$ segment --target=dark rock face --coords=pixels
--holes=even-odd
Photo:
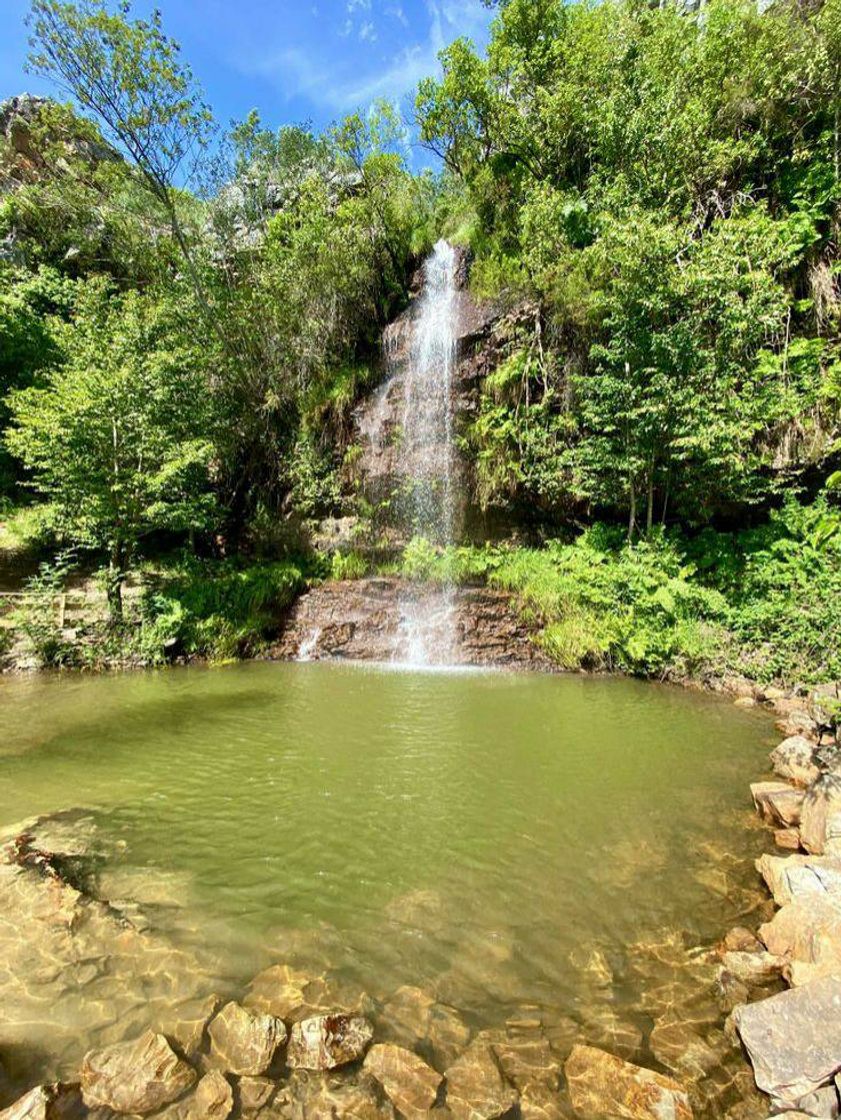
[[[446,592],[437,586],[393,578],[374,578],[325,584],[304,595],[293,608],[281,637],[270,655],[278,659],[347,660],[390,662],[405,655],[405,636],[401,631],[401,610],[407,596],[417,597],[434,618],[437,603],[447,594],[454,598],[455,638],[448,648],[447,664],[547,670],[553,665],[532,640],[533,633],[518,615],[508,595],[495,589],[463,587]],[[449,615],[442,605],[442,625],[449,622]]]

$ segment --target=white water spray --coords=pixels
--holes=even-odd
[[[454,542],[456,513],[456,463],[453,430],[452,390],[457,348],[456,321],[456,277],[458,258],[452,245],[439,240],[424,267],[424,285],[414,326],[410,359],[405,377],[400,453],[407,517],[414,533],[440,546]],[[407,591],[400,603],[404,659],[414,665],[447,664],[452,658],[454,642],[454,588],[445,586],[439,594]]]

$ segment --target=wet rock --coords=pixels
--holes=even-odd
[[[184,1055],[191,1060],[203,1048],[208,1024],[221,1006],[221,999],[214,994],[205,998],[189,1001],[181,1005],[172,1013],[166,1016],[160,1023],[161,1032],[176,1043]]]
[[[830,773],[825,775],[811,787],[804,801],[800,826],[801,843],[807,852],[818,855],[837,849],[841,843],[841,776],[837,773]]]
[[[379,1082],[398,1111],[408,1120],[424,1120],[435,1101],[443,1078],[419,1057],[407,1049],[391,1044],[379,1044],[372,1047],[366,1056],[363,1068]]]
[[[815,744],[803,736],[798,734],[784,739],[770,754],[773,771],[782,778],[804,788],[811,786],[820,777],[820,771],[814,759]]]
[[[435,1064],[442,1069],[450,1065],[469,1043],[471,1033],[469,1028],[456,1010],[448,1005],[437,1002],[427,993],[418,987],[403,986],[392,995],[383,1007],[380,1022],[383,1037],[412,1049],[417,1048],[430,1053]]]
[[[760,952],[728,952],[723,955],[723,968],[747,985],[761,985],[769,983],[781,976],[786,959],[761,950]]]
[[[237,1098],[240,1111],[244,1113],[254,1113],[267,1106],[273,1098],[277,1088],[276,1083],[268,1078],[251,1076],[244,1076],[239,1078],[237,1086]]]
[[[233,1109],[233,1092],[231,1084],[220,1072],[213,1070],[203,1076],[197,1085],[189,1106],[189,1120],[227,1120]]]
[[[343,980],[323,974],[314,975],[284,964],[266,969],[254,978],[243,1001],[244,1006],[292,1022],[326,1013],[339,1013],[349,1015],[370,1015],[375,1007],[367,993]]]
[[[576,1112],[584,1116],[609,1116],[632,1120],[691,1120],[692,1114],[686,1089],[672,1078],[631,1064],[603,1051],[585,1046],[576,1046],[564,1066],[569,1094]]]
[[[777,847],[793,851],[797,851],[801,848],[800,837],[800,832],[798,828],[775,829],[774,836],[774,841]]]
[[[285,1024],[277,1017],[252,1012],[232,1001],[225,1005],[212,1021],[208,1029],[211,1042],[211,1054],[214,1061],[227,1071],[239,1075],[257,1076],[266,1072],[271,1065],[277,1051],[286,1042],[287,1034]]]
[[[105,1107],[117,1112],[143,1114],[152,1112],[178,1099],[196,1082],[196,1072],[176,1055],[163,1035],[148,1031],[139,1038],[88,1053],[83,1060],[80,1079],[83,1099],[88,1108]]]
[[[0,1112],[0,1120],[74,1120],[83,1112],[81,1097],[77,1086],[58,1083],[36,1086],[10,1106]]]
[[[506,1083],[498,1064],[492,1047],[484,1041],[474,1041],[459,1059],[448,1068],[445,1075],[447,1088],[446,1103],[455,1120],[494,1120],[505,1115],[517,1102],[518,1096],[516,1090]]]
[[[791,827],[800,823],[805,794],[803,790],[796,789],[787,783],[779,782],[761,782],[751,784],[751,792],[755,806],[762,817],[770,823],[774,823],[786,827]]]
[[[610,987],[614,980],[613,973],[609,963],[602,950],[596,947],[591,949],[583,948],[577,948],[571,951],[569,955],[570,964],[576,969],[583,978],[600,987]]]
[[[523,1037],[508,1037],[493,1042],[492,1047],[504,1075],[523,1094],[530,1088],[540,1086],[552,1092],[556,1092],[559,1084],[560,1064],[553,1054],[548,1041],[541,1033],[530,1032]],[[533,1094],[532,1099],[537,1100]]]
[[[673,1013],[664,1016],[656,1022],[649,1038],[649,1048],[660,1063],[675,1074],[690,1076],[699,1081],[720,1063],[720,1056],[691,1025],[682,1020],[679,1016]]]
[[[718,980],[719,1003],[722,1010],[728,1014],[734,1010],[740,1004],[748,1002],[750,994],[747,985],[723,969]]]
[[[330,1070],[361,1058],[373,1037],[373,1029],[366,1018],[341,1015],[328,1015],[315,1017],[293,1024],[287,1054],[287,1063],[292,1069]]]
[[[598,1047],[608,1048],[612,1052],[631,1059],[642,1049],[643,1033],[639,1026],[618,1016],[614,1010],[607,1006],[597,1006],[586,1009],[579,1033],[584,1041]]]
[[[762,945],[757,936],[745,927],[735,927],[726,934],[723,943],[724,949],[729,952],[754,952],[762,949]]]
[[[563,1120],[567,1114],[564,1110],[557,1092],[537,1084],[528,1084],[520,1094],[519,1109],[522,1120]]]
[[[827,977],[734,1010],[733,1018],[740,1037],[750,1057],[758,1087],[790,1108],[796,1107],[800,1099],[827,1084],[841,1069],[841,977]]]
[[[390,1102],[384,1099],[376,1081],[367,1074],[357,1077],[340,1076],[296,1070],[286,1084],[280,1087],[268,1116],[292,1120],[382,1120],[395,1120],[395,1112]]]
[[[841,860],[830,857],[795,855],[783,857],[766,854],[757,859],[756,866],[770,890],[777,905],[782,906],[791,901],[806,898],[821,898],[841,901]]]

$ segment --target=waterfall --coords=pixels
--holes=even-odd
[[[453,427],[453,376],[457,353],[456,314],[457,310],[456,279],[458,257],[450,243],[440,240],[424,265],[424,283],[413,325],[409,357],[405,373],[400,438],[400,472],[403,480],[402,497],[406,519],[413,532],[439,545],[448,545],[455,540],[456,502],[456,461]],[[400,603],[404,659],[416,665],[445,664],[452,658],[454,637],[454,588],[446,587],[436,595],[408,589]]]

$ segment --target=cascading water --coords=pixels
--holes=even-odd
[[[449,243],[441,239],[424,265],[424,284],[414,323],[409,360],[405,374],[400,440],[400,463],[406,519],[415,534],[439,545],[447,545],[455,540],[456,518],[456,461],[453,434],[452,390],[457,347],[455,322],[457,253]],[[451,659],[454,637],[454,589],[445,587],[438,594],[407,592],[400,602],[403,659],[414,665],[446,664]]]

